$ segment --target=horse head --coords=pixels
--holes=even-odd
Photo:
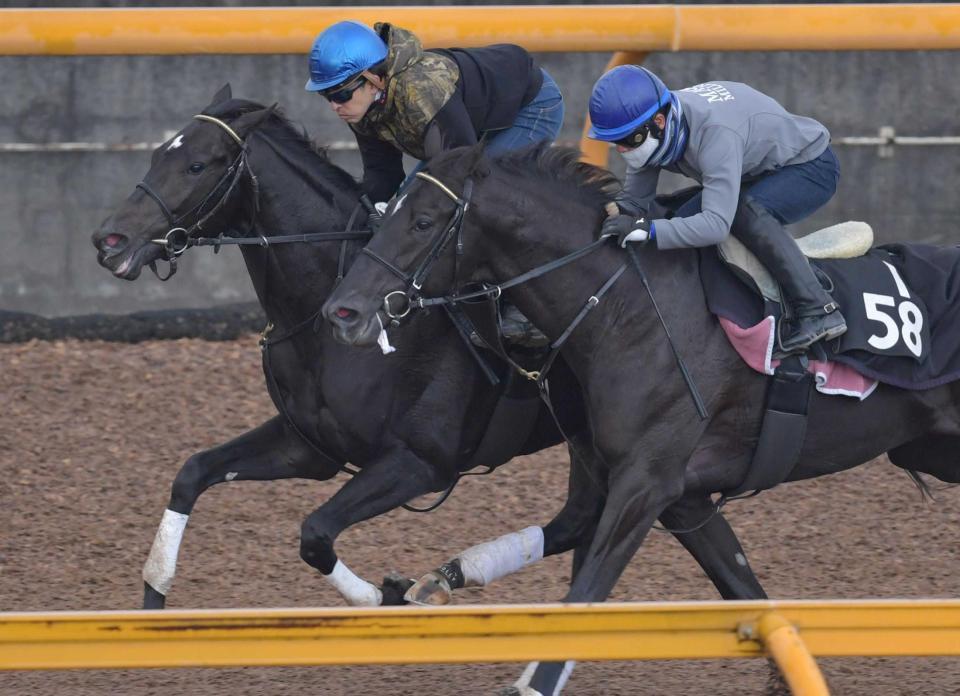
[[[153,152],[150,169],[128,198],[100,227],[91,237],[98,252],[98,262],[117,277],[129,280],[136,279],[146,264],[155,269],[157,260],[173,260],[186,249],[189,239],[216,228],[225,208],[241,205],[255,205],[255,191],[250,191],[253,176],[246,161],[246,139],[273,111],[273,107],[232,99],[230,87],[226,84],[213,98],[212,102],[184,128]]]
[[[484,283],[493,283],[528,271],[537,255],[561,255],[572,239],[592,238],[605,203],[619,184],[609,172],[578,161],[578,151],[542,144],[488,160],[481,145],[453,150],[433,159],[415,181],[389,204],[382,227],[326,303],[323,310],[338,340],[353,345],[369,345],[376,341],[382,326],[405,318],[413,308],[426,306],[429,296],[455,296]],[[555,238],[544,237],[545,222],[556,230]]]

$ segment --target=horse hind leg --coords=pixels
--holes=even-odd
[[[893,464],[910,472],[916,472],[929,474],[947,483],[960,483],[960,436],[950,435],[927,434],[888,451],[888,457]]]

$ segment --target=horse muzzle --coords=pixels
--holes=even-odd
[[[323,316],[332,327],[334,338],[339,342],[347,345],[362,347],[375,345],[381,329],[381,324],[379,320],[379,312],[364,312],[353,306],[349,303],[339,303],[335,306],[328,303],[322,310]]]

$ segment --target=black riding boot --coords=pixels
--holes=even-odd
[[[780,348],[785,353],[800,352],[819,340],[836,338],[848,329],[838,306],[820,284],[802,251],[780,222],[764,207],[746,194],[740,200],[731,231],[763,264],[780,285],[785,303],[789,304],[791,321],[781,323],[790,330],[780,336]]]

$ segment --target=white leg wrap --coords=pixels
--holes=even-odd
[[[520,531],[502,536],[498,539],[471,547],[458,556],[465,581],[465,586],[484,586],[500,578],[515,572],[542,559],[543,555],[544,538],[542,529],[537,526],[531,526]]]
[[[540,692],[530,687],[529,684],[540,662],[530,662],[524,670],[524,671],[513,686],[519,690],[522,696],[543,696]],[[556,686],[551,696],[559,696],[562,690],[569,679],[576,663],[575,661],[566,661]]]
[[[351,606],[380,606],[382,602],[382,593],[379,588],[364,580],[352,572],[342,561],[338,560],[331,574],[322,576],[334,586]]]
[[[183,535],[189,516],[167,509],[164,513],[147,560],[144,566],[142,577],[152,588],[161,594],[166,595],[170,589],[175,574],[177,558]]]

